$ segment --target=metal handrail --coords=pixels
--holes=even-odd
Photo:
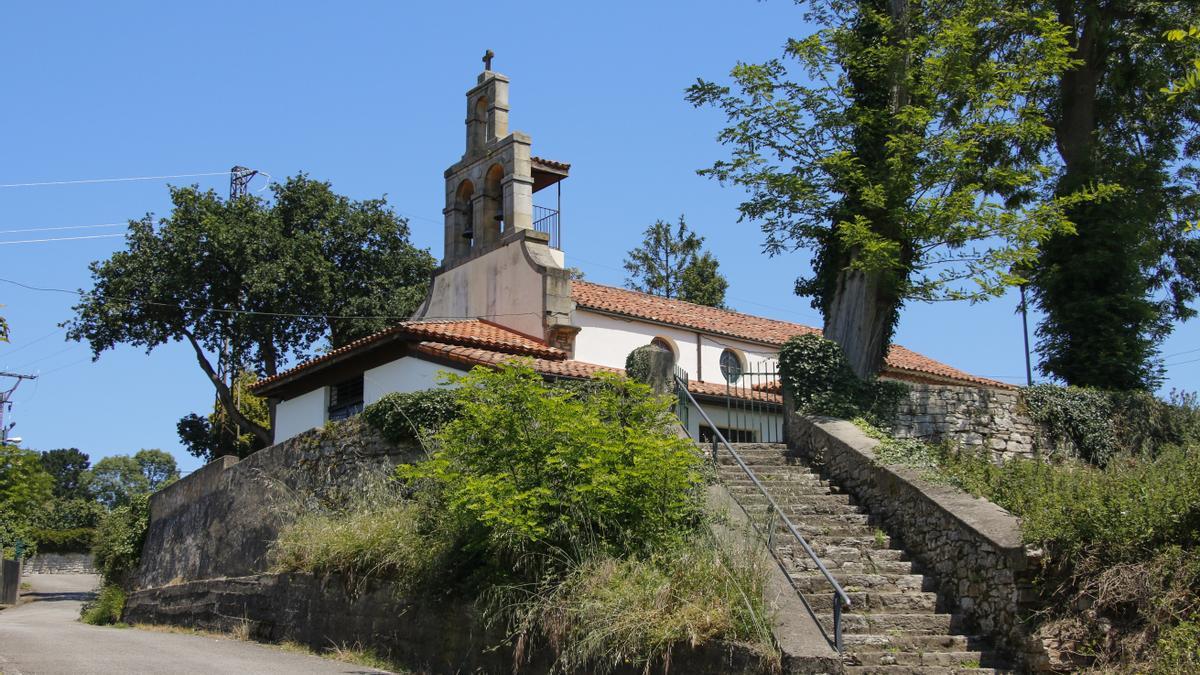
[[[833,614],[834,626],[834,645],[839,655],[843,650],[841,623],[843,606],[849,608],[852,603],[847,593],[825,566],[805,539],[733,447],[726,439],[717,426],[697,402],[687,387],[687,383],[677,373],[674,377],[676,385],[700,414],[714,434],[714,444],[713,463],[717,462],[716,449],[716,440],[721,443],[767,501],[770,514],[768,524],[767,543],[773,557],[779,558],[773,547],[774,519],[777,515],[790,533],[798,542],[834,590]]]

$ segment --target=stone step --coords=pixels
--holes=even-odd
[[[848,592],[854,611],[878,613],[879,612],[908,613],[936,612],[938,607],[937,593],[928,592],[909,592],[905,593],[862,591]],[[806,594],[805,599],[814,612],[833,611],[833,593],[828,593]]]
[[[850,652],[843,659],[846,666],[888,666],[892,665],[913,666],[956,667],[963,668],[979,667],[991,657],[983,651],[976,650],[962,651],[917,652]]]
[[[960,667],[952,666],[902,665],[881,665],[851,666],[847,665],[843,668],[845,673],[853,673],[859,675],[951,675],[990,675],[1009,672],[992,668]]]
[[[871,652],[905,653],[910,652],[943,652],[980,650],[985,648],[987,644],[986,640],[978,636],[945,634],[935,635],[868,634],[845,634],[842,639],[846,650],[855,654],[863,654]]]
[[[826,488],[815,488],[810,491],[798,490],[790,486],[785,487],[765,485],[766,492],[780,505],[788,503],[827,503],[853,506],[850,495],[843,493],[833,493]],[[765,501],[763,494],[757,487],[751,484],[728,486],[729,491],[740,501],[746,500],[754,502]]]
[[[785,481],[807,479],[818,480],[828,483],[822,476],[803,465],[756,465],[750,464],[747,468],[761,481]],[[718,475],[726,479],[748,479],[745,470],[736,464],[726,465],[722,464],[717,467]]]
[[[842,614],[842,633],[869,634],[890,634],[894,633],[913,634],[943,634],[957,632],[963,622],[954,615],[942,613],[862,613],[855,611]],[[827,631],[832,631],[833,620],[831,615],[818,615],[818,620]]]
[[[807,463],[801,458],[791,454],[787,454],[785,450],[763,449],[738,451],[738,455],[748,466],[802,466],[807,468]],[[722,448],[717,455],[717,466],[731,466],[736,467],[737,463],[733,456]]]
[[[889,550],[897,550],[903,558],[906,554],[902,549],[893,549],[894,541],[887,535],[881,533],[876,537],[873,532],[872,536],[830,535],[815,535],[811,537],[806,537],[806,541],[815,549],[826,546],[840,546],[853,547],[874,552]]]
[[[915,567],[911,561],[842,561],[826,559],[822,556],[821,561],[831,573],[860,574],[872,574],[919,575],[915,571]],[[818,570],[816,564],[805,554],[801,552],[800,557],[784,558],[789,573],[795,574]]]
[[[919,574],[889,574],[847,573],[831,570],[831,575],[848,593],[861,591],[902,593],[923,592],[937,592],[933,580]],[[825,577],[818,572],[798,572],[790,574],[793,585],[800,592],[806,594],[832,593],[832,589]]]
[[[846,494],[841,489],[816,480],[810,480],[806,478],[792,479],[764,479],[760,478],[759,483],[772,495],[789,492],[801,495],[824,494]],[[741,477],[723,478],[721,482],[732,492],[737,491],[757,491],[757,486],[742,473]]]
[[[806,539],[815,554],[823,560],[832,560],[844,562],[862,562],[869,561],[877,563],[905,561],[906,553],[899,549],[873,549],[835,544],[829,544],[814,540],[810,541]],[[779,556],[785,558],[807,559],[808,556],[803,547],[790,536],[780,537],[777,533],[774,548]]]

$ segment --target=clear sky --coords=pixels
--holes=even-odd
[[[694,174],[724,153],[713,139],[723,120],[712,111],[696,111],[685,102],[682,90],[698,77],[721,78],[736,61],[775,57],[787,37],[808,34],[797,7],[785,0],[693,0],[676,2],[231,3],[19,3],[8,5],[0,32],[0,184],[218,172],[240,163],[280,178],[303,170],[357,199],[386,194],[397,211],[410,217],[415,243],[441,256],[442,173],[464,150],[465,91],[474,84],[485,48],[496,51],[494,69],[511,77],[511,128],[532,134],[535,154],[573,164],[563,188],[563,237],[568,261],[599,283],[622,284],[621,261],[648,223],[684,214],[718,258],[730,281],[729,304],[737,310],[820,326],[820,317],[790,289],[809,261],[803,252],[767,259],[755,224],[737,222],[738,193]],[[97,458],[155,446],[175,453],[185,470],[199,465],[179,447],[174,425],[186,412],[210,412],[213,393],[186,345],[162,346],[150,354],[123,346],[92,362],[86,345],[66,342],[58,324],[71,316],[72,297],[0,284],[0,311],[11,323],[12,343],[0,346],[0,368],[42,375],[18,388],[11,418],[29,448],[77,447]],[[193,183],[227,192],[227,176],[0,189],[0,277],[42,287],[90,288],[87,265],[122,248],[120,237],[5,245],[5,241],[118,233],[115,227],[26,232],[13,230],[119,223],[170,207],[165,185]],[[903,310],[897,342],[970,372],[1019,383],[1025,373],[1017,301],[1012,295],[986,304],[911,305]],[[1195,390],[1200,377],[1200,350],[1167,358],[1170,386]],[[1200,323],[1181,326],[1162,348],[1165,355],[1200,349]]]

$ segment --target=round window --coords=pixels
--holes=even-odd
[[[741,360],[733,350],[727,349],[721,354],[720,361],[720,367],[722,374],[727,382],[734,383],[741,377],[743,370]]]

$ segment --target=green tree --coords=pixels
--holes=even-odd
[[[35,543],[31,532],[36,519],[53,496],[54,479],[43,469],[36,452],[0,443],[0,557],[6,557],[7,550],[20,543],[28,546]]]
[[[954,0],[937,4],[910,0],[813,0],[805,17],[821,27],[815,34],[787,42],[783,57],[760,64],[739,64],[730,72],[736,89],[700,79],[688,91],[688,100],[698,106],[713,106],[724,112],[729,124],[717,137],[732,153],[700,173],[750,192],[739,208],[742,218],[761,222],[770,255],[811,246],[814,275],[797,280],[796,293],[809,296],[824,316],[825,335],[842,346],[855,374],[864,380],[879,371],[904,302],[909,300],[988,299],[1019,280],[1010,271],[1014,264],[1033,260],[1037,244],[1054,233],[1071,231],[1062,210],[1073,200],[1104,196],[1094,193],[1038,200],[1049,172],[1037,153],[1053,134],[1034,95],[1069,64],[1063,28],[1051,18],[1001,0]]]
[[[228,202],[213,192],[191,187],[170,189],[174,210],[155,227],[151,216],[130,223],[125,250],[91,266],[94,287],[75,308],[76,317],[67,323],[69,339],[88,341],[95,357],[121,343],[150,350],[178,339],[191,345],[200,367],[214,387],[224,412],[242,432],[253,434],[260,445],[270,444],[270,433],[263,422],[252,419],[235,404],[232,381],[242,370],[269,377],[286,361],[303,358],[324,337],[334,348],[410,315],[422,299],[434,263],[430,254],[409,244],[409,227],[382,199],[354,201],[333,192],[331,185],[300,175],[275,186],[272,204],[251,195]]]
[[[668,298],[677,298],[692,302],[714,306],[722,306],[727,282],[717,269],[717,261],[707,252],[700,252],[705,238],[690,231],[682,214],[675,228],[660,219],[645,230],[642,244],[628,252],[624,267],[629,274],[625,285],[635,290]]]
[[[1200,209],[1195,158],[1200,148],[1200,92],[1183,89],[1164,94],[1173,82],[1189,77],[1200,54],[1200,40],[1162,38],[1171,28],[1200,21],[1200,7],[1192,0],[1059,0],[1039,4],[1055,12],[1068,35],[1075,64],[1040,94],[1055,131],[1052,148],[1059,162],[1055,186],[1056,194],[1069,195],[1103,184],[1119,190],[1119,196],[1102,204],[1081,202],[1067,212],[1078,234],[1054,236],[1044,246],[1033,279],[1034,297],[1046,316],[1037,331],[1041,371],[1074,385],[1118,389],[1154,388],[1161,378],[1156,349],[1177,322],[1196,315],[1191,304],[1200,290],[1200,240],[1191,229]]]
[[[9,328],[7,323],[4,317],[0,315],[0,342],[9,342]]]
[[[53,493],[56,499],[65,500],[90,497],[83,479],[86,471],[91,467],[88,455],[75,448],[47,450],[40,455],[40,461],[43,467],[54,479]]]
[[[265,446],[251,433],[244,430],[227,415],[219,401],[214,404],[214,411],[205,418],[195,414],[186,415],[176,426],[181,441],[191,454],[208,462],[225,455],[232,455],[243,458]],[[243,371],[233,379],[231,390],[235,403],[244,416],[263,426],[269,425],[270,414],[267,400],[250,393],[249,388],[259,380],[251,373]]]
[[[149,494],[180,478],[174,458],[168,453],[155,449],[140,450],[135,456],[115,455],[100,459],[92,468],[89,475],[89,484],[98,501],[111,508],[129,503],[133,497]]]

